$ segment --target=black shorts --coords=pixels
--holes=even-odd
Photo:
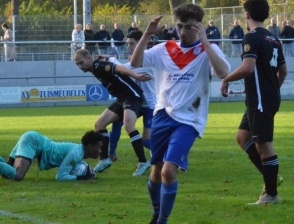
[[[257,110],[249,110],[251,111],[246,110],[242,118],[240,125],[239,124],[239,129],[250,131],[253,137],[253,141],[261,143],[268,142],[272,142],[273,140],[274,126],[274,120],[275,112],[261,112]]]
[[[138,118],[139,116],[141,107],[143,102],[141,98],[129,98],[123,101],[121,100],[118,100],[111,104],[108,108],[111,111],[117,114],[122,121],[123,119],[123,114],[125,109],[129,109],[135,112]]]

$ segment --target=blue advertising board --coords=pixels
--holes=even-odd
[[[109,100],[110,98],[110,96],[107,90],[103,85],[99,84],[87,84],[86,87],[86,101],[92,101]]]

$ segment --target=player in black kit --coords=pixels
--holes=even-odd
[[[132,145],[140,163],[149,163],[145,157],[142,137],[136,128],[135,125],[143,100],[143,92],[141,89],[130,77],[143,81],[147,81],[151,79],[150,75],[143,74],[139,75],[122,65],[116,65],[110,62],[104,57],[98,58],[95,62],[87,50],[82,49],[77,51],[74,57],[75,62],[78,67],[85,72],[91,72],[102,84],[109,92],[112,96],[118,99],[106,109],[101,115],[95,124],[95,129],[101,133],[104,137],[103,146],[101,150],[99,163],[94,169],[95,172],[102,172],[113,164],[108,155],[109,135],[106,126],[120,119],[123,119],[124,126],[126,131],[129,135]]]
[[[243,5],[248,29],[250,32],[246,34],[243,40],[243,45],[242,64],[222,81],[221,92],[224,97],[228,97],[229,82],[235,81],[244,78],[245,83],[246,101],[246,110],[241,121],[236,137],[238,143],[243,150],[247,153],[249,158],[263,176],[264,188],[260,197],[255,203],[249,203],[252,205],[258,205],[276,203],[280,202],[277,190],[277,185],[283,180],[278,178],[279,162],[278,157],[273,146],[274,117],[279,108],[281,99],[280,96],[280,88],[287,74],[287,69],[282,49],[281,43],[274,35],[264,28],[264,21],[269,15],[269,6],[267,0],[246,0]]]

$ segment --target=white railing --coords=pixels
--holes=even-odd
[[[0,58],[1,62],[7,62],[8,57],[7,56],[8,49],[9,44],[15,43],[16,58],[15,56],[15,61],[56,61],[60,60],[63,61],[68,60],[72,60],[74,50],[72,48],[72,41],[17,41],[13,42],[0,42]],[[219,46],[228,57],[231,57],[232,50],[231,45],[232,39],[217,39],[213,41],[220,41]],[[128,60],[128,50],[125,44],[123,50],[119,56],[119,60]],[[294,56],[294,39],[280,39],[281,41],[285,40],[292,41],[292,54],[290,55],[287,54],[286,56]],[[92,55],[95,56],[100,54],[100,49],[96,43],[95,49],[95,53]],[[107,51],[110,56],[113,52],[110,46]],[[86,41],[83,43],[89,43],[92,41]],[[165,41],[163,40],[159,40],[158,43]],[[241,40],[235,39],[233,41],[239,41]],[[108,41],[110,45],[112,41]],[[95,41],[98,43],[100,41]]]

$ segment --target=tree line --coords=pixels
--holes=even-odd
[[[180,4],[185,3],[192,3],[192,0],[170,0],[166,1],[160,0],[104,0],[95,1],[91,0],[92,15],[110,15],[123,13],[134,14],[148,14],[152,15],[165,14],[171,14],[171,9]],[[7,19],[14,13],[21,15],[73,15],[74,6],[73,8],[74,0],[20,0],[0,0],[0,15],[4,15]],[[242,6],[243,0],[194,0],[195,3],[205,8],[223,7]],[[267,0],[272,6],[273,4],[272,11],[276,8],[275,4],[283,4],[287,3],[286,11],[293,12],[294,6],[294,1],[278,0]],[[82,14],[83,4],[83,0],[77,0],[77,6],[78,14]],[[285,10],[285,8],[281,8],[280,10]],[[124,11],[119,9],[124,8]]]

